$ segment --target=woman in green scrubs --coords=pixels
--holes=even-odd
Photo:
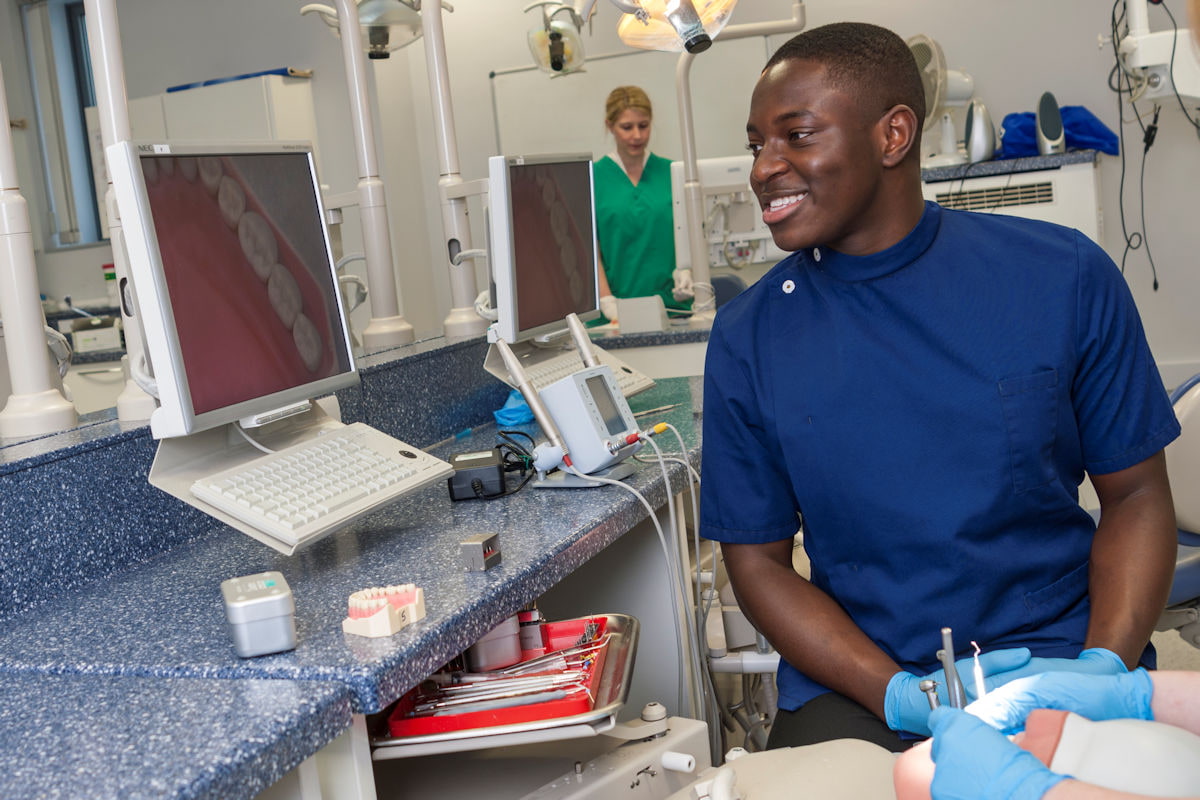
[[[643,89],[635,86],[622,86],[613,90],[606,100],[606,126],[615,139],[616,150],[597,161],[594,168],[595,198],[598,239],[601,261],[601,307],[607,319],[616,320],[616,299],[660,295],[668,308],[688,310],[692,299],[691,270],[676,270],[670,160],[649,152],[652,112],[651,102]]]

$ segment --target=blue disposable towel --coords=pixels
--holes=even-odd
[[[494,411],[493,414],[496,424],[502,428],[509,426],[525,424],[533,421],[533,414],[520,392],[513,389],[508,396],[503,407]]]
[[[1064,132],[1065,144],[1068,150],[1094,149],[1112,155],[1119,155],[1118,136],[1084,106],[1062,106],[1060,110]],[[1002,121],[1000,133],[1000,146],[995,155],[996,160],[1038,155],[1036,127],[1036,116],[1033,111],[1007,114]]]

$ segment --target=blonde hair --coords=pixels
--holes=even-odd
[[[621,113],[630,108],[638,109],[643,111],[652,118],[652,107],[650,99],[644,90],[636,86],[621,86],[612,90],[609,94],[606,101],[606,120],[610,125],[614,124]]]

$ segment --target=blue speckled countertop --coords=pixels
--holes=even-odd
[[[216,522],[209,533],[100,581],[61,593],[7,620],[0,634],[0,672],[214,678],[268,678],[336,681],[350,689],[355,712],[377,712],[511,614],[563,578],[647,515],[635,497],[614,487],[545,491],[527,489],[503,500],[451,502],[442,484],[408,496],[350,527],[287,558]],[[244,660],[236,656],[227,630],[218,588],[223,579],[268,570],[281,570],[295,594],[298,647],[292,652]],[[366,639],[341,633],[348,594],[367,587],[414,582],[426,591],[427,617],[391,638]],[[669,379],[630,399],[632,411],[679,404],[671,410],[639,420],[646,426],[661,420],[675,425],[686,439],[693,464],[699,461],[699,379]],[[484,573],[465,573],[460,566],[459,541],[482,531],[499,532],[503,564]],[[657,465],[642,464],[628,482],[659,507],[667,499]],[[495,428],[486,426],[431,450],[436,456],[491,447]],[[683,485],[683,467],[671,464],[676,489]],[[670,436],[663,436],[659,446],[674,451]]]
[[[351,714],[345,687],[331,683],[284,681],[228,681],[116,677],[24,675],[0,674],[0,795],[8,800],[183,798],[230,800],[254,797],[350,726]]]
[[[1065,153],[986,161],[975,163],[925,169],[921,170],[922,180],[927,183],[1004,174],[1018,173],[1058,168],[1070,164],[1095,162],[1099,155],[1097,150],[1078,150]]]

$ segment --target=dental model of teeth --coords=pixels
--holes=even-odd
[[[551,172],[542,166],[534,169],[534,179],[542,205],[548,212],[551,232],[558,250],[558,256],[563,272],[567,277],[567,286],[572,302],[578,305],[584,300],[585,284],[580,274],[576,234],[558,183]]]
[[[177,167],[184,179],[192,183],[198,178],[210,195],[215,197],[222,219],[231,230],[235,231],[249,267],[265,286],[267,298],[278,319],[290,332],[301,361],[309,372],[317,372],[325,350],[322,336],[312,319],[304,313],[304,302],[299,283],[288,267],[279,261],[279,245],[271,225],[261,214],[249,208],[245,189],[233,175],[227,174],[223,160],[215,156],[143,159],[143,171],[148,184],[173,175]]]
[[[424,592],[413,584],[404,584],[382,587],[377,587],[361,590],[350,595],[348,606],[348,617],[343,620],[342,626],[344,633],[373,638],[393,635],[409,624],[425,617]]]

